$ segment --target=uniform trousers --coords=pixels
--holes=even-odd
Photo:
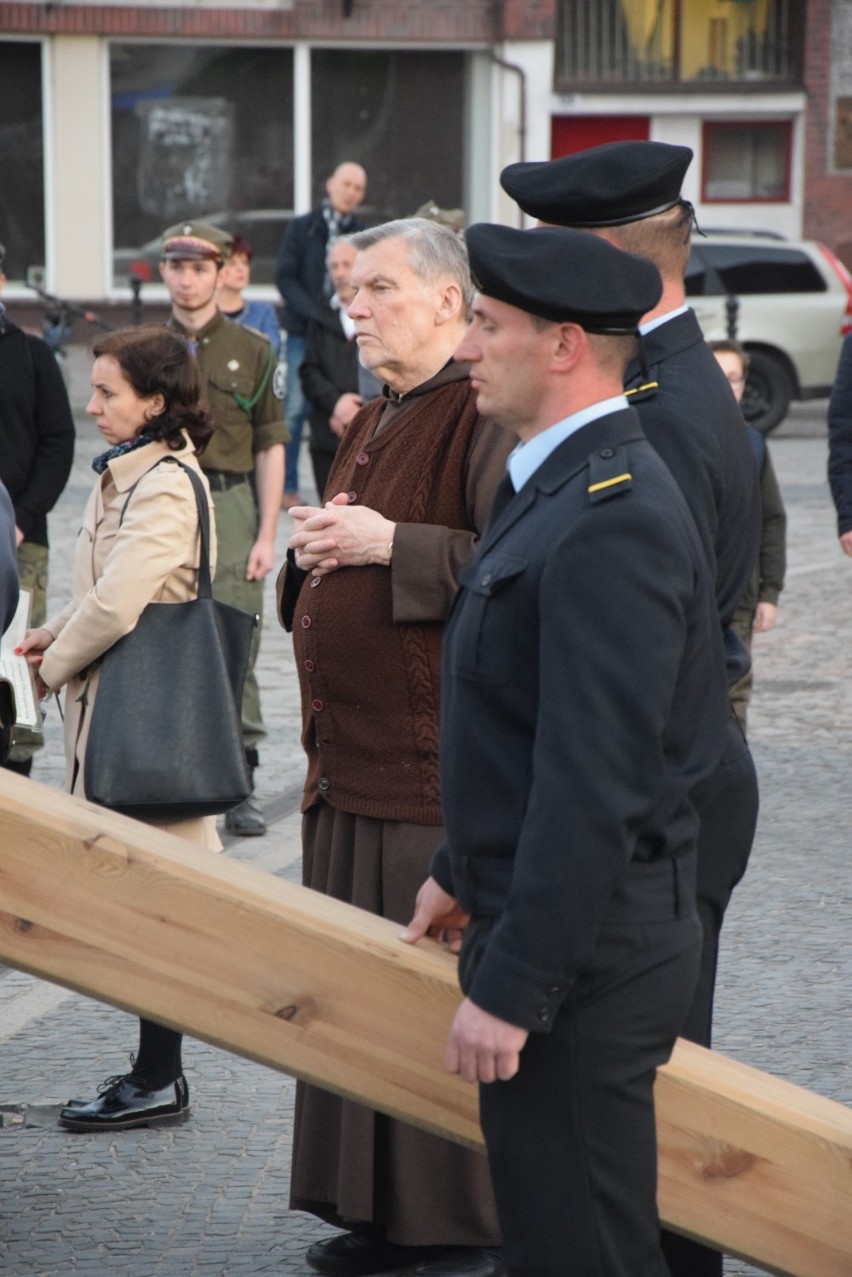
[[[712,1045],[712,1018],[720,935],[725,913],[734,889],[745,874],[755,834],[759,803],[758,784],[753,760],[741,728],[732,710],[728,721],[726,741],[721,761],[715,771],[691,792],[690,797],[699,819],[696,898],[703,934],[701,966],[694,998],[680,1035],[707,1048]]]
[[[712,1020],[721,928],[733,890],[745,873],[754,837],[758,812],[758,786],[753,760],[736,717],[731,714],[723,759],[716,771],[694,790],[691,797],[699,817],[697,884],[697,909],[702,928],[702,950],[699,976],[693,1001],[680,1032],[684,1038],[707,1047],[712,1046]],[[723,1256],[719,1251],[665,1230],[662,1235],[662,1247],[672,1277],[723,1277]]]
[[[747,724],[747,713],[753,690],[753,665],[751,665],[747,673],[730,688],[729,695],[732,707],[745,733]],[[732,619],[731,627],[738,636],[747,652],[751,657],[753,631],[754,607],[750,605],[745,608],[737,608]]]
[[[653,1090],[656,1068],[667,1061],[694,989],[701,937],[689,876],[691,855],[674,872],[672,863],[631,868],[608,909],[589,969],[577,982],[548,1033],[532,1033],[522,1051],[519,1071],[512,1080],[480,1085],[481,1117],[503,1238],[504,1256],[509,1277],[665,1277],[656,1204],[656,1138]],[[462,985],[467,985],[463,954]],[[467,943],[478,944],[475,931]]]
[[[241,708],[243,742],[246,750],[256,750],[259,743],[266,735],[261,713],[259,688],[254,671],[259,648],[263,608],[263,580],[248,581],[245,576],[248,557],[257,536],[257,510],[252,486],[247,480],[222,488],[214,475],[210,481],[215,514],[217,538],[217,560],[212,593],[217,600],[258,616],[259,622],[253,637]]]

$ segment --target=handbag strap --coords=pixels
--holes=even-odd
[[[203,484],[195,471],[173,456],[167,456],[161,458],[132,485],[122,508],[119,520],[119,527],[123,521],[129,502],[138,483],[162,462],[178,465],[187,475],[192,485],[196,502],[200,539],[200,552],[198,590],[198,598],[212,598],[212,582],[210,568],[210,526],[209,509]]]

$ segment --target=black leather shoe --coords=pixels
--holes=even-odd
[[[433,1253],[431,1257],[416,1264],[411,1271],[411,1277],[500,1277],[506,1273],[501,1258],[502,1252],[498,1249],[465,1246],[432,1248]]]
[[[329,1277],[365,1277],[370,1274],[385,1273],[404,1266],[414,1264],[425,1258],[434,1248],[422,1247],[396,1246],[373,1232],[346,1232],[313,1244],[306,1253],[307,1263],[318,1272]]]
[[[427,1246],[396,1246],[374,1232],[347,1232],[314,1244],[306,1252],[307,1263],[316,1271],[328,1277],[367,1277],[371,1274],[390,1273],[404,1268],[421,1277],[453,1277],[457,1274],[467,1277],[494,1277],[500,1270],[499,1252],[473,1247]]]
[[[73,1100],[60,1111],[59,1121],[67,1129],[77,1131],[121,1130],[142,1127],[152,1127],[183,1123],[190,1117],[188,1084],[182,1075],[162,1089],[151,1090],[143,1079],[128,1074],[107,1079],[98,1089],[98,1099],[86,1104]]]
[[[267,833],[267,826],[261,810],[253,794],[249,794],[246,799],[226,813],[225,820],[225,827],[228,832],[240,836],[261,836]]]

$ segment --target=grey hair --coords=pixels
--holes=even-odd
[[[408,244],[412,269],[424,281],[435,283],[448,274],[461,289],[464,311],[468,313],[473,301],[474,292],[465,244],[454,232],[447,227],[426,218],[406,218],[393,220],[372,228],[349,235],[347,240],[360,252],[388,239],[402,239]]]

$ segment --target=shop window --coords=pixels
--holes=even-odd
[[[705,203],[734,202],[788,201],[790,197],[790,164],[792,128],[790,121],[737,123],[706,121],[703,127],[703,166],[702,199]]]
[[[291,50],[253,47],[229,48],[174,44],[163,45],[113,44],[110,49],[111,72],[114,284],[125,284],[132,267],[157,279],[161,232],[166,226],[186,218],[207,219],[245,236],[255,249],[252,278],[255,283],[273,283],[276,252],[285,227],[293,212],[293,56]]]
[[[325,179],[339,162],[352,159],[364,166],[368,176],[367,197],[358,214],[368,225],[412,214],[430,198],[443,208],[464,207],[465,54],[454,52],[406,51],[353,51],[313,49],[311,61],[312,87],[312,167],[315,202],[323,196]]]
[[[7,249],[3,269],[9,281],[25,281],[31,268],[39,268],[45,265],[44,168],[41,70],[41,45],[35,42],[0,41],[0,157],[0,239]]]
[[[557,0],[556,91],[570,91],[578,87],[621,90],[626,86],[691,85],[705,89],[717,83],[729,88],[732,82],[753,87],[800,82],[804,6],[791,0]]]

